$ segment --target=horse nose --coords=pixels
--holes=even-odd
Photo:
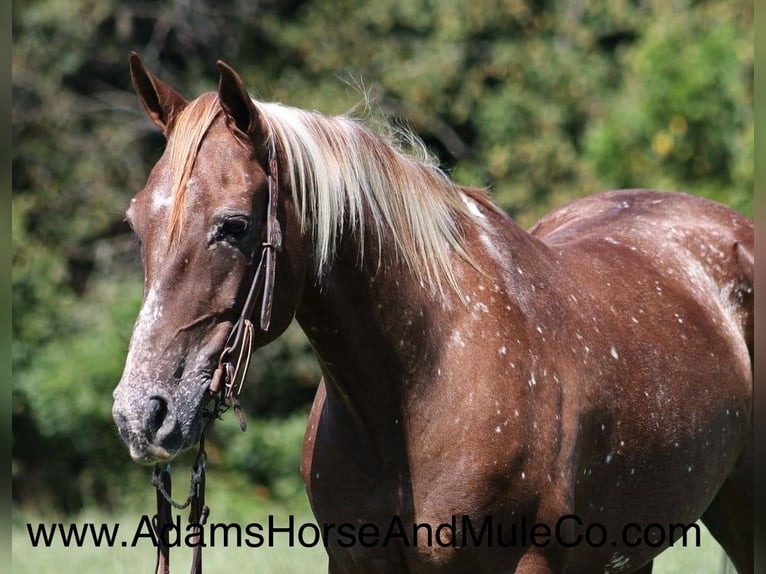
[[[165,423],[168,417],[168,400],[162,396],[155,395],[150,398],[145,406],[143,420],[145,429],[150,436],[156,436]]]
[[[120,435],[130,450],[133,459],[140,462],[149,462],[157,460],[170,460],[181,448],[182,438],[181,425],[172,398],[162,394],[154,394],[143,400],[138,400],[129,393],[123,392],[118,394],[113,407],[113,417]]]
[[[128,418],[119,407],[120,406],[115,402],[112,412],[113,418],[120,436],[125,442],[128,442],[130,435],[130,423]]]
[[[178,424],[171,401],[167,397],[160,395],[154,395],[149,398],[144,408],[143,418],[144,428],[149,442],[161,447],[174,447],[179,433]]]

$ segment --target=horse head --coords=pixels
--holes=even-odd
[[[275,143],[236,71],[219,61],[220,79],[218,89],[189,102],[169,86],[154,76],[135,53],[130,58],[132,81],[143,107],[168,140],[165,151],[154,167],[143,190],[132,199],[126,217],[139,240],[144,271],[143,302],[135,324],[122,377],[114,392],[113,418],[135,461],[169,460],[199,440],[203,409],[212,395],[211,384],[235,324],[248,322],[257,305],[247,302],[258,264],[263,265],[267,250],[278,251],[268,272],[278,277],[278,290],[267,284],[249,297],[268,297],[269,317],[257,323],[245,353],[278,337],[289,324],[295,312],[305,278],[302,233],[291,210],[289,197],[280,193]],[[267,234],[270,207],[273,214],[271,224],[283,231],[284,240],[276,243]]]

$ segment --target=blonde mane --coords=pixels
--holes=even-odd
[[[204,137],[215,119],[222,110],[214,94],[205,94],[190,103],[178,116],[168,142],[170,165],[170,170],[173,178],[172,197],[172,205],[169,217],[169,227],[170,245],[174,245],[177,241],[182,230],[185,211],[185,200],[188,180],[191,175],[198,152]]]
[[[303,231],[312,233],[318,275],[332,262],[344,228],[358,238],[360,261],[365,249],[363,241],[368,228],[373,231],[378,243],[378,254],[383,253],[383,234],[393,240],[395,253],[421,282],[433,291],[443,292],[443,281],[460,292],[450,259],[452,252],[469,261],[463,246],[459,223],[461,216],[471,218],[462,188],[450,180],[429,157],[422,142],[409,132],[399,132],[399,141],[375,134],[357,120],[345,116],[331,117],[279,104],[253,101],[269,136],[267,144],[277,151],[282,184],[288,183]],[[192,102],[180,115],[169,142],[171,167],[174,179],[173,205],[170,218],[171,237],[177,236],[183,225],[184,200],[186,185],[202,140],[221,109],[215,94],[207,94]],[[416,153],[405,151],[402,142]]]

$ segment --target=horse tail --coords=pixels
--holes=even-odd
[[[737,266],[737,277],[732,296],[738,312],[742,332],[750,354],[751,368],[753,370],[754,352],[754,256],[752,248],[738,242],[734,244],[734,253]]]
[[[753,461],[753,414],[751,409],[749,436],[733,470],[702,519],[718,541],[722,543],[722,558],[718,569],[720,574],[732,574],[736,572],[752,572],[752,529],[752,501],[753,491],[752,467]],[[754,258],[752,241],[748,243],[737,241],[733,246],[731,274],[727,276],[726,300],[749,354],[752,381],[754,381]]]

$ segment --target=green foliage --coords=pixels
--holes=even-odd
[[[80,305],[77,310],[82,314],[81,325],[66,338],[52,342],[37,350],[35,362],[18,376],[18,388],[32,412],[38,429],[45,436],[59,435],[69,437],[75,450],[86,456],[103,444],[103,433],[116,434],[103,414],[111,411],[111,392],[122,371],[123,359],[133,320],[139,308],[141,287],[139,282],[108,285],[116,292],[108,296],[94,297],[89,301],[89,305],[99,305],[103,312],[89,315]],[[67,398],[64,409],[61,403],[62,396]],[[91,432],[81,432],[88,428]]]
[[[689,14],[664,7],[656,24],[647,29],[640,45],[623,55],[624,86],[612,101],[603,103],[601,116],[590,131],[587,144],[586,157],[609,185],[624,187],[647,186],[668,189],[689,189],[712,197],[749,213],[752,209],[752,163],[753,159],[752,116],[752,40],[749,34],[744,35],[734,13],[712,5]],[[625,161],[614,161],[619,156]]]
[[[303,484],[298,472],[304,432],[307,418],[306,413],[299,412],[280,419],[262,418],[248,421],[248,431],[244,434],[236,423],[222,424],[216,429],[216,442],[220,447],[213,456],[220,457],[220,467],[244,474],[251,484],[261,485],[261,496],[275,497],[280,500],[289,500],[304,492]]]
[[[142,286],[136,245],[122,219],[130,197],[141,188],[164,143],[131,92],[126,55],[137,49],[160,76],[190,97],[215,87],[215,60],[222,57],[236,67],[257,97],[334,114],[356,110],[374,120],[382,115],[414,129],[459,182],[490,187],[494,199],[525,226],[566,200],[619,186],[672,188],[705,195],[751,214],[753,175],[752,5],[744,0],[565,2],[561,0],[375,0],[304,0],[258,3],[235,0],[194,0],[179,11],[177,4],[150,0],[139,4],[113,0],[25,0],[13,11],[13,344],[14,496],[19,502],[73,511],[89,501],[116,505],[132,481],[145,480],[145,470],[130,463],[111,423],[111,390],[119,379]],[[236,468],[230,480],[258,484],[267,497],[288,498],[300,490],[297,469],[304,420],[319,373],[306,339],[294,325],[281,339],[256,354],[243,403],[252,428],[244,435],[227,423],[216,427],[212,443],[222,467]]]
[[[15,311],[13,315],[13,358],[15,366],[21,366],[29,363],[36,347],[53,336],[52,331],[62,310],[71,304],[73,300],[72,294],[59,288],[66,269],[55,247],[35,239],[24,223],[26,213],[32,209],[31,203],[23,198],[14,200],[12,213],[13,277],[12,303]]]
[[[127,456],[115,457],[115,453],[126,453],[110,418],[112,389],[120,376],[132,323],[140,302],[140,282],[104,283],[99,293],[92,294],[88,301],[73,303],[62,317],[70,326],[70,332],[30,350],[34,359],[27,368],[17,370],[13,387],[14,451],[19,484],[17,495],[35,495],[28,501],[39,509],[50,507],[76,511],[85,501],[111,505],[120,491],[116,485],[124,482],[123,472],[130,463]],[[88,313],[94,307],[99,309],[100,313]],[[69,477],[72,482],[59,480],[63,476]]]

